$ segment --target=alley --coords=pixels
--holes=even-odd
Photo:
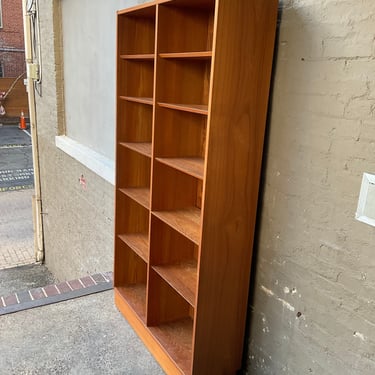
[[[31,140],[29,132],[20,130],[16,125],[5,125],[0,127],[0,269],[8,268],[20,265],[29,264],[34,261],[32,212],[33,178],[33,166],[32,157]]]

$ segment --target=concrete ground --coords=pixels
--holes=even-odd
[[[0,330],[1,334],[0,347],[0,373],[10,375],[43,375],[50,374],[73,375],[93,375],[114,374],[145,375],[149,374],[156,375],[164,373],[138,337],[115,307],[113,297],[113,290],[55,304],[7,315],[0,317]]]
[[[0,192],[0,269],[15,267],[15,266],[29,264],[35,262],[34,247],[34,238],[32,218],[32,199],[33,189],[25,190]]]
[[[31,289],[39,287],[43,287],[47,285],[52,284],[56,281],[52,274],[45,265],[35,264],[31,264],[13,268],[9,268],[0,270],[0,296],[4,296],[9,295],[13,293]]]

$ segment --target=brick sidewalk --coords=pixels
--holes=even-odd
[[[7,192],[0,192],[0,269],[10,268],[21,265],[29,264],[35,262],[34,251],[34,239],[32,217],[32,201],[33,189]]]

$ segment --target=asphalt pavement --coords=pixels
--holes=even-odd
[[[33,188],[33,168],[31,139],[30,134],[26,131],[18,129],[18,127],[13,125],[0,126],[0,192],[20,190]]]
[[[33,185],[33,168],[31,138],[29,132],[18,129],[16,125],[5,125],[0,127],[0,269],[9,268],[21,265],[33,263],[35,259],[34,250],[34,240],[32,216],[32,196],[34,192]]]

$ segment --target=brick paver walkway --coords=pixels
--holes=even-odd
[[[9,268],[21,265],[29,264],[35,262],[34,251],[34,241],[32,217],[32,201],[33,189],[14,191],[4,192],[0,192],[0,269]]]

